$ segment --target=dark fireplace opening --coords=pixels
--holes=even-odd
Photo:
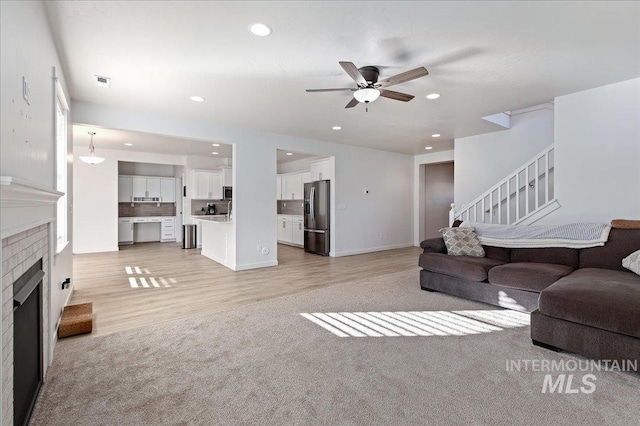
[[[42,350],[43,345],[42,338],[42,279],[44,275],[42,268],[42,259],[40,259],[13,284],[14,344],[14,425],[27,425],[42,382],[42,361],[43,357]]]

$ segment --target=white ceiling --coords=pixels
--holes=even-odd
[[[45,2],[73,99],[115,106],[163,112],[280,133],[413,154],[424,153],[426,144],[435,148],[431,152],[452,148],[452,139],[500,129],[482,120],[482,116],[548,102],[557,96],[640,76],[640,2],[191,2],[53,2]],[[368,114],[362,106],[344,110],[351,92],[305,93],[306,88],[352,87],[353,83],[337,63],[346,60],[360,66],[381,65],[381,79],[422,65],[428,68],[430,76],[391,88],[417,96],[407,103],[381,98],[370,105]],[[248,26],[258,21],[272,26],[272,35],[259,38],[249,33]],[[93,81],[95,74],[112,77],[112,89],[99,89]],[[432,102],[424,97],[431,92],[441,93],[441,98]],[[204,96],[207,102],[195,103],[188,99],[192,95]],[[339,132],[330,128],[335,125],[343,126]],[[431,138],[432,133],[441,133],[441,138]]]
[[[145,133],[109,129],[75,124],[73,128],[73,145],[88,148],[90,141],[89,131],[95,132],[94,145],[98,156],[101,149],[111,149],[124,151],[147,152],[162,154],[204,156],[215,158],[232,158],[232,145],[219,143],[217,147],[213,146],[213,141],[205,141],[189,140]],[[126,146],[125,143],[131,143],[133,146]],[[218,151],[217,155],[211,154]]]

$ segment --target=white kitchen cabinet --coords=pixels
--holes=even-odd
[[[133,198],[133,178],[129,176],[118,176],[118,202],[132,202]]]
[[[302,173],[294,173],[285,175],[286,179],[283,185],[283,199],[290,200],[300,200],[303,198]]]
[[[146,177],[142,177],[134,176],[132,179],[132,185],[133,197],[147,197]]]
[[[277,239],[279,243],[283,243],[304,246],[304,225],[303,216],[293,215],[278,215],[277,226],[278,226]]]
[[[133,244],[133,218],[119,218],[118,223],[118,245],[125,244]]]
[[[288,216],[284,216],[278,215],[278,227],[277,238],[279,242],[285,242],[290,243],[292,239],[292,231],[291,222]]]
[[[292,243],[297,245],[304,246],[304,220],[302,216],[294,216],[294,220],[292,222]]]
[[[277,175],[277,200],[282,200],[282,175]]]
[[[310,163],[310,169],[311,177],[312,181],[325,180],[333,180],[333,160],[330,158],[322,160]]]
[[[172,216],[168,217],[162,217],[161,221],[161,225],[160,242],[171,242],[176,240],[175,226],[176,224],[176,218]]]
[[[198,199],[219,200],[223,199],[222,186],[222,171],[193,171],[193,186],[192,199]]]
[[[175,178],[160,178],[160,192],[161,202],[171,203],[175,202]]]
[[[303,190],[304,192],[304,184],[307,183],[314,181],[311,178],[311,173],[309,170],[308,172],[304,172],[301,174],[302,180]]]
[[[227,166],[221,166],[222,178],[222,186],[225,187],[233,187],[233,179],[232,168]]]
[[[146,185],[147,197],[160,198],[161,196],[161,179],[154,177],[146,177]]]
[[[296,173],[291,173],[278,175],[277,180],[277,200],[302,200],[304,195],[304,189],[302,181],[303,177],[303,172]]]
[[[161,179],[156,177],[132,176],[132,187],[133,197],[148,197],[161,198]]]

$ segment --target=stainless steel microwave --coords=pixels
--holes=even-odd
[[[232,187],[225,186],[224,188],[223,186],[224,200],[231,200],[232,198]]]

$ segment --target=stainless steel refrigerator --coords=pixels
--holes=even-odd
[[[305,251],[322,255],[328,256],[330,249],[330,180],[322,180],[304,184],[304,207],[305,211],[304,218],[304,245]]]

